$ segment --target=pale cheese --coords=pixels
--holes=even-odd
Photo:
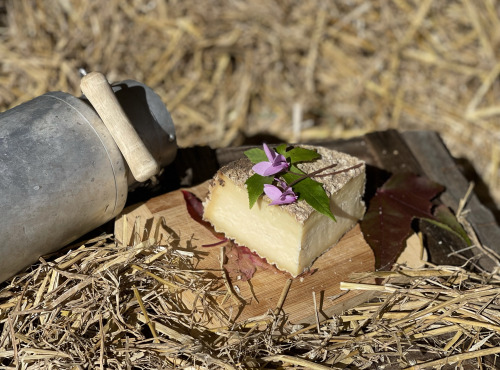
[[[365,185],[365,167],[364,163],[359,167],[336,175],[313,179],[322,183],[330,199],[330,207],[337,221],[335,222],[328,217],[316,211],[303,200],[287,205],[269,206],[270,200],[267,196],[261,196],[251,210],[249,204],[245,181],[253,174],[252,163],[247,159],[241,159],[222,167],[211,182],[208,196],[204,203],[204,219],[212,224],[215,230],[223,233],[238,244],[245,246],[282,270],[289,272],[294,277],[300,274],[310,267],[315,259],[338,242],[341,237],[363,217],[366,208],[362,199]],[[313,162],[302,163],[297,166],[307,174],[334,163],[338,164],[330,172],[350,167],[363,161],[346,154],[320,147],[307,147],[317,149],[322,158]]]

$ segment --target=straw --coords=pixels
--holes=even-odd
[[[117,244],[111,235],[106,235],[73,249],[68,249],[47,259],[43,259],[26,273],[15,277],[0,290],[0,321],[0,354],[4,357],[2,365],[34,369],[48,362],[62,367],[75,366],[119,369],[129,367],[143,369],[180,366],[240,368],[257,367],[301,366],[309,368],[350,367],[366,368],[387,365],[417,369],[450,363],[456,363],[493,368],[500,338],[500,277],[494,273],[474,272],[451,266],[435,266],[412,269],[399,266],[395,270],[356,274],[340,285],[342,289],[379,292],[376,298],[327,319],[320,319],[314,293],[310,311],[315,313],[315,324],[301,325],[288,321],[286,298],[294,279],[287,280],[273,310],[241,322],[235,319],[238,308],[245,304],[233,289],[232,282],[223,270],[209,272],[195,269],[195,253],[179,253],[177,243],[151,238],[146,242],[132,238],[139,230],[134,228],[124,240],[133,240],[131,245]],[[384,279],[381,285],[373,285],[374,278]],[[155,235],[154,230],[144,230],[144,235]],[[425,361],[418,353],[426,353]]]

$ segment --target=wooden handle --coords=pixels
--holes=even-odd
[[[134,178],[139,182],[145,181],[154,175],[159,172],[159,166],[146,147],[129,120],[119,103],[107,80],[103,74],[96,72],[91,72],[82,78],[80,86],[82,91],[97,112],[112,136],[128,165]]]

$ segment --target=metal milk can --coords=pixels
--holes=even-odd
[[[121,212],[125,204],[129,186],[138,181],[144,181],[157,173],[159,169],[173,161],[177,150],[174,126],[170,115],[160,98],[153,90],[139,82],[128,80],[110,86],[102,74],[92,73],[82,78],[83,97],[78,98],[64,92],[50,92],[0,114],[0,282],[4,281],[35,261],[41,256],[53,252],[112,219]]]

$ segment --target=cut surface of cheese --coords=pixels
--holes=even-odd
[[[337,243],[339,239],[363,217],[366,208],[362,199],[366,180],[364,163],[355,157],[332,150],[320,147],[302,146],[311,149],[315,149],[322,157],[317,160],[296,165],[305,173],[309,173],[337,162],[336,171],[351,167],[361,162],[361,166],[336,175],[313,178],[321,183],[330,199],[330,207],[336,219],[336,222],[315,210],[303,200],[285,205],[269,205],[270,199],[265,195],[260,197],[250,210],[245,181],[254,174],[250,160],[244,159],[232,162],[219,170],[210,184],[208,197],[204,202],[204,219],[212,224],[215,230],[223,233],[238,244],[247,247],[281,270],[287,271],[294,277],[307,270],[318,257]]]

